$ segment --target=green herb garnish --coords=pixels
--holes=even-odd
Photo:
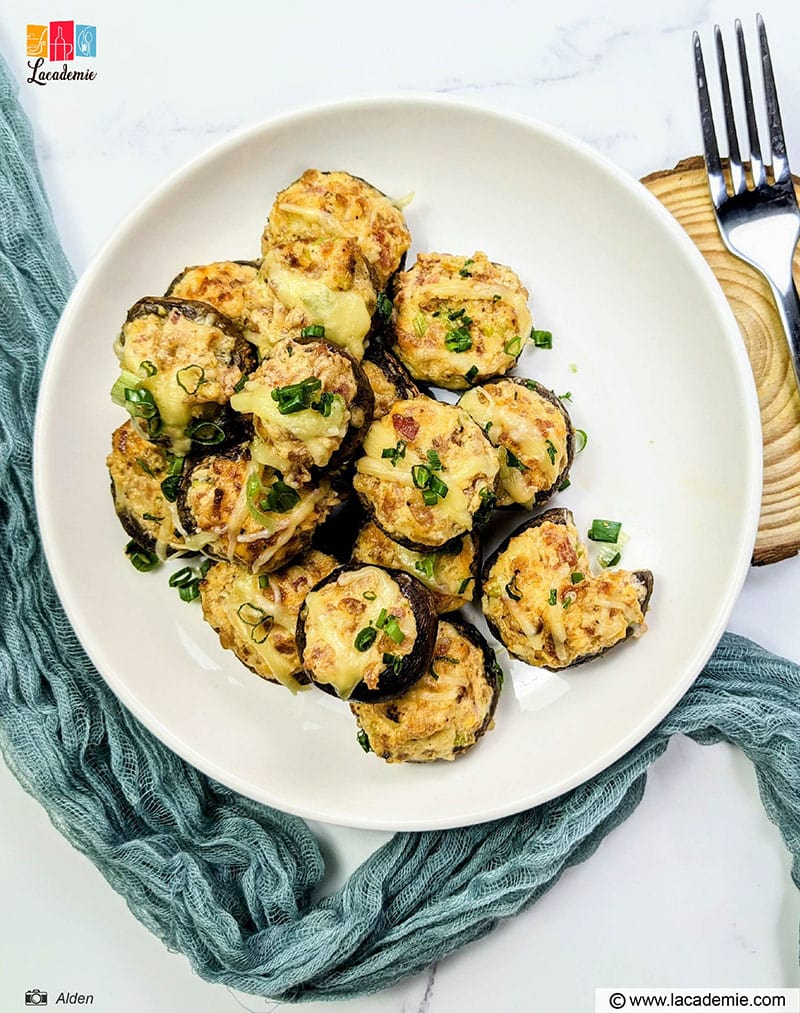
[[[474,380],[478,373],[478,366],[473,364],[465,374],[465,379],[469,384]]]
[[[289,415],[310,408],[316,392],[322,388],[322,382],[317,377],[309,376],[302,381],[272,390],[271,397],[278,405],[278,410],[281,415]]]
[[[466,591],[469,585],[475,578],[471,576],[464,578],[460,584],[457,593],[462,596]]]
[[[390,321],[393,309],[393,302],[383,293],[379,293],[377,297],[376,308],[378,314],[383,322],[388,322]]]
[[[158,556],[153,552],[141,546],[133,540],[130,540],[125,547],[125,553],[128,557],[132,565],[140,572],[148,572],[155,568],[159,562]]]
[[[161,483],[160,487],[163,497],[170,502],[176,502],[181,479],[181,474],[184,462],[184,457],[175,455],[170,455],[168,459],[167,476]]]
[[[555,464],[556,454],[557,456],[557,451],[555,446],[550,439],[546,439],[545,444],[546,450],[551,463],[551,464]]]
[[[507,355],[514,357],[519,355],[522,349],[522,342],[523,340],[521,335],[516,335],[504,344],[504,350]]]
[[[584,580],[584,574],[581,572],[574,572],[570,574],[571,583],[574,585],[579,583]]]
[[[294,509],[300,501],[300,496],[298,492],[281,480],[276,480],[260,504],[261,509],[269,512],[286,513]]]
[[[139,420],[148,437],[153,438],[160,433],[163,425],[160,413],[151,392],[144,388],[126,388],[124,390],[124,406],[132,418]]]
[[[157,374],[158,370],[154,363],[150,359],[141,361],[139,367],[139,371],[146,377],[151,377]]]
[[[430,673],[434,680],[438,681],[439,677],[439,673],[436,670],[436,664],[441,663],[458,664],[458,660],[449,656],[438,656],[433,659],[430,668]]]
[[[512,579],[512,580],[505,585],[505,591],[509,598],[514,601],[519,601],[522,599],[522,595],[516,583],[517,577],[516,571]]]
[[[429,580],[433,580],[436,558],[436,554],[429,554],[415,561],[414,568]]]
[[[200,419],[196,419],[191,421],[184,431],[184,435],[199,445],[208,446],[215,446],[225,441],[225,433],[221,426],[214,422]]]
[[[365,753],[371,752],[371,746],[367,735],[364,730],[360,730],[357,735],[357,740],[359,744]]]
[[[433,449],[429,449],[426,453],[427,460],[432,471],[440,471],[444,469],[437,451]]]
[[[355,638],[354,643],[355,648],[360,652],[366,652],[373,644],[377,637],[377,631],[373,626],[368,626],[361,629]]]
[[[445,346],[448,351],[456,353],[462,353],[472,348],[472,339],[467,327],[461,326],[447,332],[445,339]]]
[[[557,600],[557,592],[555,588],[550,588],[549,595],[548,599],[549,605],[554,606]]]
[[[588,533],[588,538],[593,541],[612,543],[618,542],[621,529],[621,522],[599,519],[594,519]]]
[[[140,467],[142,471],[150,477],[156,478],[155,474],[148,464],[142,457],[137,457],[136,462]]]
[[[196,394],[200,387],[206,382],[204,369],[200,366],[196,364],[192,364],[177,371],[176,376],[176,382],[188,395],[192,395]]]
[[[582,452],[585,448],[588,442],[588,435],[583,429],[575,429],[576,445],[576,453]]]
[[[382,450],[381,457],[390,460],[393,467],[396,467],[398,460],[405,457],[406,449],[407,445],[406,440],[399,440],[394,448],[389,447]]]
[[[471,258],[467,258],[462,267],[459,271],[459,275],[464,278],[471,277],[472,273],[468,269],[468,267],[474,264],[474,260]]]
[[[300,337],[307,338],[324,338],[326,333],[324,325],[314,324],[312,325],[308,325],[303,327],[300,332]]]
[[[553,337],[552,332],[544,330],[538,330],[533,328],[530,333],[530,340],[536,347],[540,348],[551,349],[553,346]]]
[[[506,457],[506,463],[508,467],[522,471],[528,470],[527,466],[518,459],[508,448],[504,448]]]

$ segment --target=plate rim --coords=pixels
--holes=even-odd
[[[33,444],[33,475],[36,520],[48,568],[63,609],[81,646],[100,675],[122,705],[167,747],[206,775],[249,798],[293,815],[334,825],[377,831],[427,831],[473,825],[509,816],[551,800],[607,769],[644,739],[676,705],[700,675],[724,631],[748,573],[760,515],[763,474],[763,452],[760,412],[752,369],[735,317],[718,281],[695,244],[669,212],[641,182],[583,140],[550,123],[462,97],[424,91],[388,91],[299,106],[236,129],[171,172],[114,226],[79,278],[65,306],[48,350],[37,396]],[[390,103],[412,107],[449,106],[484,115],[540,135],[576,152],[613,180],[661,222],[691,264],[694,277],[701,283],[724,333],[744,401],[739,419],[748,451],[745,472],[749,486],[743,526],[747,534],[739,548],[739,558],[727,583],[727,592],[717,611],[717,622],[695,649],[685,677],[620,739],[593,760],[556,783],[513,802],[480,809],[480,814],[468,817],[368,819],[309,809],[269,797],[258,785],[217,765],[171,732],[156,715],[143,706],[114,673],[98,663],[95,654],[79,632],[62,577],[53,562],[59,554],[46,520],[45,419],[52,381],[65,352],[63,334],[67,332],[97,274],[120,238],[162,197],[210,161],[262,134],[315,116],[384,106]]]

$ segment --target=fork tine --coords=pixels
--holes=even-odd
[[[761,152],[755,114],[744,36],[741,21],[736,19],[735,25],[738,47],[749,141],[751,170],[754,186],[764,185],[766,178]]]
[[[733,192],[740,195],[746,188],[746,179],[741,160],[733,109],[725,54],[722,35],[719,25],[715,25],[715,38],[719,72],[722,90],[724,115],[728,139],[728,155]]]
[[[770,53],[768,46],[765,26],[762,16],[757,14],[757,27],[760,46],[769,131],[769,136],[773,174],[777,182],[783,182],[789,178],[789,167],[786,155],[785,143],[779,106]]]
[[[707,79],[699,34],[695,31],[693,35],[693,43],[697,88],[706,164],[712,201],[716,208],[727,199],[727,191],[718,148],[711,106],[708,93]]]

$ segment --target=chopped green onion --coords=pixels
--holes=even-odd
[[[500,294],[497,293],[493,295],[492,299],[493,303],[499,302],[500,301],[502,297]]]
[[[414,485],[419,489],[426,489],[430,484],[432,473],[431,469],[426,465],[414,465],[411,470],[411,474]]]
[[[259,589],[263,590],[268,588],[270,579],[268,574],[261,574],[258,578],[258,583]]]
[[[300,501],[300,494],[281,480],[277,480],[270,488],[265,498],[261,501],[260,506],[263,510],[278,513],[286,513],[294,509]]]
[[[303,327],[300,332],[300,336],[304,338],[324,338],[326,333],[324,325],[314,324]]]
[[[445,346],[448,351],[456,353],[462,353],[472,348],[472,339],[467,327],[462,326],[448,331],[445,337]]]
[[[606,568],[613,567],[619,564],[621,557],[621,553],[618,549],[616,550],[607,549],[600,552],[597,557],[597,561],[601,567]]]
[[[514,601],[521,601],[522,596],[516,582],[517,576],[516,571],[512,579],[512,580],[505,585],[505,591],[509,598]]]
[[[129,389],[137,389],[141,382],[141,378],[127,370],[122,370],[120,375],[112,387],[110,394],[112,402],[119,407],[127,408],[125,391]]]
[[[570,576],[571,581],[573,585],[580,583],[584,580],[584,574],[580,572],[573,572]]]
[[[184,435],[196,443],[205,446],[213,446],[222,443],[225,439],[225,433],[221,426],[214,422],[200,419],[196,419],[191,421],[184,431]]]
[[[557,592],[555,588],[550,588],[549,595],[548,599],[549,605],[554,606],[557,600]]]
[[[620,522],[598,519],[594,519],[588,533],[588,538],[593,541],[615,543],[619,541],[619,537],[622,526]]]
[[[271,390],[271,397],[278,405],[280,415],[292,414],[310,408],[316,392],[322,388],[322,382],[316,377],[310,376],[302,381]]]
[[[566,391],[565,393],[558,395],[559,400],[564,401],[572,401],[572,394],[570,391]]]
[[[330,416],[336,395],[329,392],[323,392],[319,400],[312,403],[311,408],[315,411],[319,412],[322,416],[326,418]]]
[[[153,478],[157,477],[146,461],[141,457],[136,458],[136,462],[144,473]]]
[[[260,625],[268,616],[264,609],[251,602],[244,602],[237,610],[237,616],[245,625],[253,627]]]
[[[504,448],[506,457],[506,463],[508,467],[522,471],[528,470],[527,466],[520,461],[508,448]]]
[[[558,487],[558,491],[563,491],[567,489],[571,485],[571,481],[567,476]]]
[[[457,593],[462,596],[466,591],[469,585],[475,578],[471,576],[464,578],[460,584]]]
[[[377,637],[377,631],[374,627],[368,626],[360,630],[356,636],[354,642],[355,649],[361,652],[366,652],[373,644]]]
[[[176,382],[187,394],[192,395],[196,394],[202,384],[209,382],[205,379],[205,372],[203,368],[196,364],[192,364],[177,371],[176,376]]]
[[[214,561],[210,558],[206,558],[200,566],[198,571],[201,579],[204,579],[212,565]]]
[[[545,444],[546,450],[551,463],[551,464],[555,464],[556,454],[557,456],[557,451],[555,446],[550,439],[546,439]]]
[[[478,373],[478,366],[473,364],[465,374],[465,379],[469,384],[474,380]]]
[[[234,394],[238,393],[242,391],[248,379],[248,375],[243,373],[235,385],[233,389]]]
[[[423,557],[416,561],[414,565],[416,570],[422,574],[429,580],[434,580],[434,571],[436,560],[436,554],[430,554]]]
[[[582,452],[585,448],[588,442],[588,437],[586,432],[581,429],[575,429],[576,445],[576,453]]]
[[[390,460],[393,467],[396,467],[398,460],[405,457],[406,449],[407,445],[406,440],[399,440],[394,448],[391,447],[382,449],[381,457]]]
[[[266,616],[265,619],[251,628],[250,639],[257,644],[263,644],[269,637],[273,624],[274,620],[272,616]]]
[[[566,609],[570,607],[576,599],[576,595],[573,593],[568,593],[564,598],[562,604],[562,608],[566,610]]]
[[[465,316],[465,308],[459,308],[461,309],[449,311],[447,314],[448,319],[451,321],[461,320],[463,324],[468,325],[472,323],[471,318]]]
[[[384,626],[384,632],[395,644],[401,644],[406,638],[406,637],[399,625],[397,617],[393,616],[390,616]]]
[[[448,486],[440,479],[435,475],[431,475],[429,487],[438,496],[443,499],[447,496],[448,490]]]
[[[181,480],[181,473],[184,461],[184,457],[175,455],[171,455],[168,459],[168,469],[167,476],[161,483],[160,487],[164,498],[171,502],[175,502],[177,497]]]
[[[366,732],[363,729],[358,732],[357,736],[357,740],[359,744],[365,753],[369,753],[371,750],[371,746]]]
[[[386,608],[382,608],[380,612],[376,621],[376,627],[379,629],[383,629],[389,617],[388,612]]]
[[[433,449],[429,449],[426,454],[429,465],[432,471],[439,471],[444,469],[437,451]]]
[[[383,322],[390,322],[393,309],[393,302],[383,293],[379,293],[377,297],[376,306],[377,312]]]
[[[191,602],[199,597],[199,583],[196,579],[178,588],[180,599],[185,602]]]
[[[133,540],[130,540],[125,547],[125,553],[128,557],[132,565],[140,572],[148,572],[155,568],[159,562],[158,556],[153,552],[141,546]]]
[[[540,348],[551,349],[553,346],[553,336],[550,331],[540,330],[533,328],[530,333],[530,339],[536,347]]]
[[[525,387],[530,390],[534,392],[539,392],[539,384],[534,380],[528,379],[524,381]]]
[[[142,519],[151,521],[155,523],[159,523],[163,521],[163,517],[157,516],[152,514],[148,512],[142,514]]]
[[[157,374],[158,370],[154,363],[150,359],[141,361],[139,366],[139,370],[146,378],[151,377]]]
[[[377,597],[376,592],[368,590],[364,592],[362,596],[365,600],[370,601],[375,601]]]
[[[459,276],[466,278],[472,276],[472,274],[467,268],[473,264],[474,260],[470,258],[465,260],[463,267],[459,271]]]
[[[495,505],[497,497],[493,491],[488,487],[483,487],[480,491],[479,495],[482,501],[482,503],[475,515],[474,520],[476,526],[480,526],[488,520]]]
[[[522,335],[517,335],[505,343],[504,348],[505,353],[510,356],[518,356],[522,349]]]
[[[136,388],[132,389],[125,387],[124,392],[125,406],[131,417],[142,421],[147,434],[151,438],[159,434],[162,428],[162,420],[157,406],[151,392],[144,388]]]
[[[395,675],[398,675],[403,663],[403,656],[400,656],[389,653],[384,653],[382,657],[384,665],[393,671]]]
[[[430,506],[435,506],[438,502],[438,495],[430,489],[427,488],[422,490],[422,495],[425,505]]]
[[[192,568],[188,567],[184,567],[171,575],[168,582],[170,587],[180,587],[188,583],[194,578],[194,574]]]

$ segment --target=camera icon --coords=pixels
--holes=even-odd
[[[25,1006],[42,1006],[48,1004],[48,993],[37,989],[29,990],[25,993]]]

